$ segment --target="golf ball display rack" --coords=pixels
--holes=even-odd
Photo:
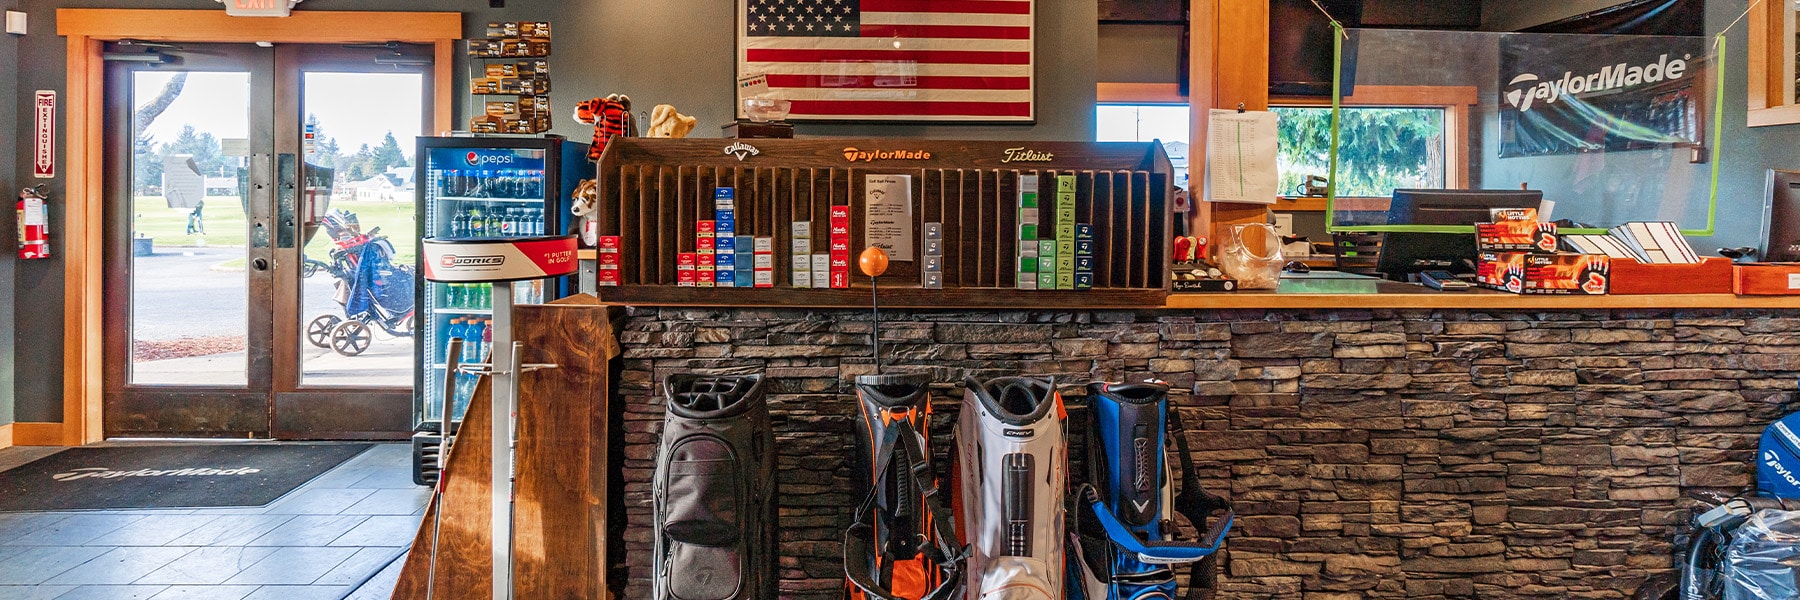
[[[493,599],[508,600],[513,597],[513,510],[519,379],[523,371],[555,367],[555,365],[521,365],[519,344],[513,342],[514,289],[510,282],[565,276],[577,270],[577,244],[575,235],[542,237],[464,240],[427,238],[421,242],[424,277],[432,282],[499,284],[490,286],[492,311],[491,352],[487,361],[463,367],[491,378],[492,449],[491,482],[492,497]]]
[[[1173,170],[1162,147],[1152,143],[1091,143],[833,139],[759,140],[728,145],[712,139],[645,140],[622,138],[609,145],[599,164],[599,236],[617,240],[601,300],[629,304],[764,306],[857,306],[867,304],[869,281],[852,269],[850,249],[876,246],[891,254],[892,264],[880,300],[890,306],[1160,307],[1168,296]],[[1050,285],[1021,291],[1022,257],[1040,252],[1039,245],[1066,251],[1067,259],[1049,263]],[[1044,188],[1046,201],[1021,204],[1021,194],[1035,184]],[[722,251],[721,223],[729,224],[732,248]],[[736,246],[746,241],[756,244],[752,253]],[[731,285],[720,284],[719,275],[729,272]],[[754,260],[749,271],[737,262]]]

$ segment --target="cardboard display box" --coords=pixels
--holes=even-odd
[[[1701,263],[1689,264],[1643,264],[1634,259],[1611,259],[1610,293],[1624,295],[1667,294],[1720,294],[1733,293],[1734,271],[1730,259],[1715,257],[1702,259]]]
[[[1610,261],[1606,256],[1568,253],[1554,254],[1538,254],[1519,252],[1482,252],[1477,267],[1477,283],[1484,287],[1522,294],[1574,294],[1597,295],[1606,294],[1610,283]]]
[[[1739,295],[1800,295],[1800,263],[1756,263],[1733,265],[1734,277],[1733,292]]]
[[[1528,252],[1548,254],[1555,253],[1558,246],[1557,228],[1554,223],[1531,221],[1503,221],[1490,223],[1480,223],[1476,225],[1477,249],[1481,252]]]

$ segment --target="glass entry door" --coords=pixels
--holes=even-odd
[[[411,148],[425,126],[430,52],[402,45],[365,47],[184,44],[175,46],[139,42],[107,48],[108,169],[104,433],[108,436],[211,436],[306,439],[403,437],[410,429],[412,263],[417,239],[412,225]]]

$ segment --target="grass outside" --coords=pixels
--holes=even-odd
[[[153,238],[156,248],[210,246],[245,247],[248,234],[243,206],[237,197],[207,197],[202,213],[206,235],[191,235],[186,233],[189,210],[169,207],[163,197],[145,196],[135,198],[135,229],[138,234]],[[356,215],[365,233],[379,226],[382,233],[392,241],[397,254],[395,261],[403,264],[414,262],[418,226],[415,222],[415,206],[410,202],[361,202],[334,200],[329,207],[334,210],[342,209]],[[333,242],[322,227],[304,249],[307,257],[325,261]],[[245,261],[241,258],[221,263],[218,268],[242,268]]]

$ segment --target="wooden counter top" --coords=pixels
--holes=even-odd
[[[1767,308],[1800,309],[1800,296],[1739,296],[1727,294],[1561,296],[1526,296],[1481,289],[1460,292],[1437,292],[1409,284],[1381,282],[1374,293],[1309,293],[1290,291],[1243,291],[1232,293],[1171,293],[1162,310],[1356,309],[1579,310],[1636,309],[1708,309]],[[1087,292],[1030,292],[1006,290],[944,290],[939,302],[921,305],[916,288],[909,294],[903,286],[882,291],[884,308],[977,308],[1000,310],[992,302],[998,299],[1013,300],[1019,309],[1030,309],[1032,300],[1049,300],[1059,308],[1078,310],[1129,308],[1106,302],[1081,302]],[[715,299],[699,300],[693,289],[656,302],[606,302],[615,305],[721,306],[728,307],[768,305],[757,300],[762,291],[728,290]],[[803,298],[790,297],[787,306],[798,308],[850,307],[868,302],[868,288],[860,285],[850,290],[812,290]],[[594,260],[594,250],[580,250],[580,259]],[[604,301],[607,289],[601,288],[600,295]]]
[[[1175,294],[1170,296],[1165,307],[1169,309],[1415,309],[1526,310],[1681,309],[1776,308],[1800,309],[1800,296],[1737,296],[1728,294],[1560,296],[1525,296],[1495,292],[1342,294],[1295,294],[1252,291],[1222,294]]]

